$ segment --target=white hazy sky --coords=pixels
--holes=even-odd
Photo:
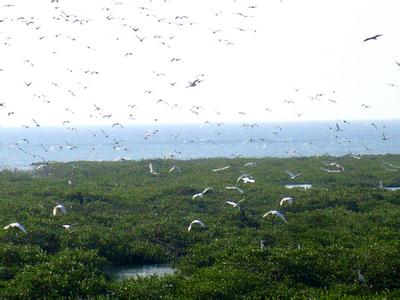
[[[400,61],[400,1],[396,0],[256,0],[155,0],[151,1],[63,0],[52,4],[50,0],[0,0],[0,100],[6,107],[0,107],[1,126],[34,126],[33,119],[43,125],[60,125],[68,119],[68,126],[119,122],[123,124],[157,122],[161,123],[212,122],[244,122],[304,120],[371,119],[400,119],[400,67],[395,63]],[[198,74],[204,74],[203,81],[195,87],[187,88],[188,81],[193,81]],[[383,34],[378,40],[363,42],[366,37]],[[102,109],[96,112],[93,103]],[[172,57],[181,60],[171,62]],[[100,74],[89,74],[95,70]],[[318,94],[324,95],[312,100]]]

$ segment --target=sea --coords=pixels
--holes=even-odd
[[[28,169],[37,164],[52,161],[62,162],[79,161],[100,161],[133,160],[164,158],[172,158],[182,160],[201,158],[224,157],[230,158],[239,157],[291,157],[325,155],[335,156],[377,154],[400,154],[400,120],[364,121],[331,121],[264,123],[229,123],[219,124],[215,123],[170,125],[162,124],[147,124],[123,126],[85,126],[75,127],[0,128],[0,169]]]

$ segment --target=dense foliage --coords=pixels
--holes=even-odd
[[[27,235],[16,228],[0,229],[0,297],[108,296],[126,298],[232,298],[240,296],[257,297],[297,297],[346,296],[400,297],[400,191],[390,191],[378,188],[379,180],[386,186],[400,186],[400,169],[387,167],[383,162],[400,166],[400,156],[364,156],[358,160],[349,156],[338,158],[329,157],[274,159],[210,159],[187,161],[153,160],[152,164],[160,176],[150,174],[147,161],[49,163],[46,167],[31,172],[7,171],[0,172],[0,226],[17,221],[26,227]],[[133,278],[117,282],[104,271],[111,265],[138,265],[151,263],[170,263],[178,270],[175,274],[162,277]],[[328,173],[319,168],[336,161],[346,169],[342,172]],[[241,173],[251,173],[256,183],[235,183]],[[311,183],[314,188],[307,190],[285,188],[285,184]],[[275,216],[262,217],[268,210],[278,210],[285,214],[288,224]],[[64,204],[68,214],[52,215],[52,209],[56,204]],[[294,203],[280,206],[278,201],[285,196],[294,197]],[[207,227],[194,226],[189,233],[188,226],[195,219],[202,220]],[[194,194],[202,192],[207,186],[215,188],[202,197],[191,199]],[[240,209],[227,204],[227,200],[238,201],[244,198]],[[303,173],[292,181],[284,170]],[[235,185],[245,190],[243,194],[224,188]],[[182,172],[167,172],[175,164],[181,168]],[[211,171],[228,165],[228,169],[218,172]],[[243,166],[250,161],[256,162],[256,166]],[[64,224],[72,225],[67,230]]]

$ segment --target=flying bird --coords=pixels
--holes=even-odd
[[[377,35],[369,37],[363,40],[363,42],[369,41],[372,40],[377,40],[377,38],[382,36],[382,34],[377,34]]]
[[[175,165],[172,167],[171,168],[169,171],[169,173],[170,173],[176,170],[177,172],[181,172],[181,170],[179,166]]]
[[[235,186],[227,186],[229,187],[225,187],[225,189],[230,190],[236,190],[240,193],[242,194],[245,192],[243,190]]]
[[[292,204],[294,201],[295,200],[291,197],[285,197],[281,199],[279,203],[281,207],[285,202],[286,202],[290,204]]]
[[[252,176],[245,174],[242,175],[238,177],[240,178],[237,179],[237,183],[241,181],[244,183],[254,183],[255,181]]]
[[[275,210],[271,210],[273,211],[270,211],[264,214],[263,217],[263,218],[268,216],[269,215],[274,215],[280,218],[286,223],[288,223],[285,217],[281,212]]]
[[[292,180],[296,178],[301,175],[303,174],[301,173],[296,173],[296,174],[291,172],[287,170],[285,170],[285,173],[289,175],[290,179],[292,179]]]
[[[214,172],[217,172],[225,170],[230,168],[229,164],[228,166],[223,167],[211,170]]]
[[[232,201],[225,201],[226,203],[233,206],[234,208],[237,207],[240,209],[240,208],[239,204],[245,200],[243,199],[238,202],[237,203]]]
[[[214,190],[212,187],[208,187],[205,189],[200,193],[198,193],[192,196],[193,201],[194,199],[199,197],[201,198],[208,192]]]
[[[12,223],[4,227],[4,229],[14,228],[15,227],[27,234],[27,231],[23,225],[17,222],[16,223]]]
[[[206,226],[202,221],[198,220],[193,220],[190,224],[188,228],[188,231],[191,231],[192,227],[194,224],[198,224],[203,228],[207,227]]]
[[[149,162],[149,166],[150,174],[155,175],[161,175],[155,171],[151,162],[150,164]]]
[[[66,212],[66,208],[62,205],[60,204],[56,206],[53,209],[53,215],[55,216],[60,213],[64,214],[68,213]]]

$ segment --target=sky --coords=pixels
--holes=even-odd
[[[395,64],[400,61],[400,2],[396,0],[331,0],[235,0],[154,0],[150,1],[68,0],[50,1],[0,0],[0,109],[1,127],[18,126],[53,125],[72,126],[120,123],[124,125],[147,123],[259,122],[360,119],[400,119],[400,65]],[[382,34],[377,40],[362,41],[377,34]],[[188,86],[197,79],[196,86]]]

